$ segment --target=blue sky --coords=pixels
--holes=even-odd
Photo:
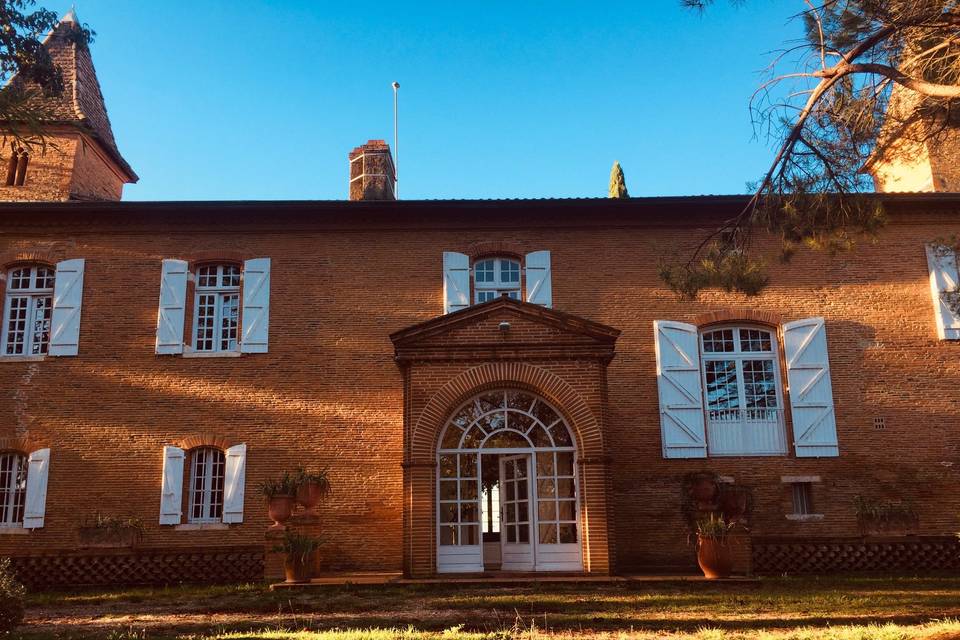
[[[92,52],[120,149],[142,179],[124,191],[127,200],[230,199],[344,199],[347,192],[347,152],[369,138],[392,138],[392,80],[400,81],[400,194],[403,199],[605,196],[612,161],[622,162],[632,196],[743,192],[771,159],[770,144],[754,138],[746,104],[774,50],[799,33],[799,25],[787,19],[803,6],[795,0],[750,0],[740,9],[721,0],[703,16],[682,9],[677,0],[618,2],[474,2],[180,1],[78,0],[77,15],[98,33]],[[40,0],[39,5],[64,13],[71,3]]]

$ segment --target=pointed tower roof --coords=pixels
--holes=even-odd
[[[122,156],[116,143],[88,45],[82,41],[72,36],[79,24],[75,11],[71,9],[47,36],[43,43],[56,65],[60,68],[63,80],[63,92],[57,96],[44,96],[37,99],[51,115],[52,123],[73,125],[79,127],[96,140],[122,171],[126,173],[129,182],[136,182],[139,178]],[[15,76],[10,83],[18,81]]]

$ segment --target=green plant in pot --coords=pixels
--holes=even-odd
[[[321,541],[317,538],[305,535],[289,530],[285,533],[281,543],[272,549],[276,552],[281,552],[285,554],[284,568],[286,582],[291,583],[309,582],[314,555],[321,545]]]
[[[271,529],[275,530],[285,528],[283,523],[287,521],[292,515],[297,486],[296,478],[289,473],[285,471],[280,478],[263,482],[260,486],[260,491],[267,500],[269,517],[275,522]]]
[[[696,525],[697,537],[697,557],[698,563],[706,578],[710,579],[725,578],[731,576],[733,565],[732,553],[728,538],[730,532],[735,524],[725,521],[723,517],[711,513],[708,517],[697,521]]]
[[[310,472],[301,467],[297,470],[296,479],[297,484],[296,497],[296,502],[306,509],[310,509],[316,507],[323,498],[329,495],[331,487],[328,477],[327,468],[316,472]]]

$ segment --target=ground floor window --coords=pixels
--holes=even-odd
[[[12,452],[0,453],[0,527],[18,527],[23,525],[26,490],[27,462],[26,457],[18,453]]]
[[[192,450],[189,513],[188,522],[197,524],[220,522],[223,514],[224,487],[225,477],[225,457],[224,452],[218,449],[205,447]]]

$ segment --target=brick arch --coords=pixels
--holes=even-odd
[[[217,434],[209,433],[200,433],[188,436],[179,441],[179,447],[185,450],[190,450],[202,447],[211,447],[223,450],[228,449],[231,445],[229,440],[225,437]]]
[[[601,426],[585,401],[570,385],[553,373],[530,364],[514,362],[501,362],[481,365],[470,369],[453,378],[431,397],[423,409],[412,430],[410,453],[413,461],[430,461],[435,456],[440,435],[451,413],[470,397],[489,389],[507,386],[515,386],[541,395],[555,406],[566,420],[576,439],[578,452],[581,458],[600,458],[603,454],[603,440]]]
[[[690,322],[701,328],[714,324],[738,322],[747,322],[765,325],[776,328],[783,324],[783,316],[773,312],[748,309],[725,309],[696,315]]]
[[[54,268],[61,258],[52,251],[10,251],[0,254],[0,264],[5,272],[9,269],[19,265],[30,264],[41,264],[49,267]]]
[[[525,248],[519,243],[511,241],[487,241],[475,243],[468,247],[467,252],[472,261],[485,257],[497,255],[508,255],[522,260],[526,252]]]
[[[26,455],[44,447],[37,443],[29,440],[23,437],[11,437],[7,438],[0,438],[0,452],[7,451],[12,451]]]
[[[222,252],[202,254],[195,256],[188,260],[188,270],[194,272],[198,266],[213,264],[228,264],[237,266],[242,268],[246,258],[242,253],[228,251]]]

